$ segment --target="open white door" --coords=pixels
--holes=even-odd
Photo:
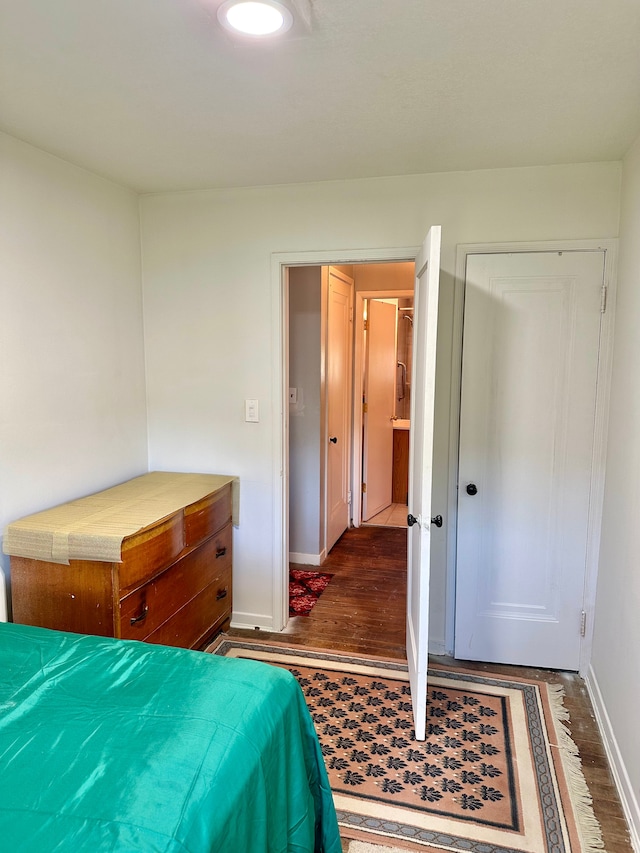
[[[416,261],[416,279],[414,303],[414,315],[411,420],[409,459],[409,518],[407,586],[407,655],[416,740],[424,740],[426,736],[426,694],[427,690],[431,499],[433,456],[436,351],[441,226],[431,226]]]

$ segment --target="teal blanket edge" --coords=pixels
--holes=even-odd
[[[6,849],[22,853],[97,851],[160,853],[340,853],[341,845],[333,800],[317,737],[301,689],[288,671],[268,664],[137,642],[66,633],[0,622],[0,837]]]

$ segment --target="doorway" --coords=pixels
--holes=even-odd
[[[288,352],[289,556],[292,563],[320,566],[345,528],[362,524],[363,490],[369,487],[363,471],[379,470],[383,461],[388,499],[379,499],[375,512],[392,510],[393,463],[399,458],[404,467],[405,485],[395,489],[403,492],[392,526],[406,526],[406,500],[408,469],[409,410],[411,387],[411,357],[414,262],[295,266],[288,269]],[[386,460],[379,444],[367,447],[373,421],[355,402],[368,398],[368,378],[372,373],[379,377],[381,364],[372,365],[365,327],[369,302],[391,310],[392,320],[384,347],[392,341],[393,351],[384,353],[389,386],[383,412],[378,406],[378,421],[385,421]],[[346,291],[351,284],[355,306],[351,309],[353,354],[345,370],[347,346],[343,336],[350,304]],[[331,473],[339,468],[341,476],[332,478],[340,483],[341,503],[330,498]],[[349,395],[349,436],[336,434],[347,424],[342,403],[346,389]],[[401,452],[393,456],[393,444],[398,432],[402,432]],[[346,475],[341,463],[346,450],[348,463]],[[330,390],[343,379],[337,394]],[[344,497],[349,505],[345,517]],[[335,421],[334,412],[342,412]]]
[[[415,349],[412,375],[413,385],[411,420],[414,425],[409,452],[409,505],[407,545],[406,647],[416,738],[424,740],[426,727],[426,706],[432,529],[442,527],[442,515],[432,516],[432,500],[436,383],[436,367],[441,241],[441,226],[435,225],[429,228],[418,250],[401,254],[415,257],[415,322],[413,336]],[[288,581],[289,461],[288,445],[289,421],[284,402],[289,399],[290,353],[288,328],[291,257],[273,256],[272,264],[275,304],[279,310],[273,314],[276,367],[281,380],[276,395],[276,405],[281,404],[280,429],[274,430],[275,441],[273,458],[276,465],[274,481],[274,519],[283,536],[274,543],[274,566],[277,573],[274,577],[274,622],[283,629],[288,611]],[[354,260],[371,261],[371,255],[356,252]],[[390,253],[383,251],[375,261],[389,259]]]
[[[361,524],[392,527],[407,527],[408,487],[413,335],[413,294],[407,295],[402,294],[374,296],[364,299],[363,314],[364,333],[363,384],[362,477]]]
[[[363,265],[363,271],[359,271],[361,287],[355,290],[355,312],[356,316],[354,358],[354,399],[362,404],[354,406],[354,425],[353,482],[363,484],[353,492],[352,525],[370,524],[406,527],[408,478],[408,461],[413,364],[413,315],[415,262],[406,262],[402,264],[377,264]],[[393,376],[390,383],[395,386],[393,399],[386,404],[392,410],[391,421],[387,420],[388,436],[387,462],[385,472],[389,504],[372,518],[364,506],[362,487],[369,489],[369,476],[365,466],[369,456],[366,446],[366,420],[370,414],[365,408],[368,404],[366,383],[368,331],[366,327],[369,320],[368,303],[381,301],[393,303],[396,313],[394,329],[395,341],[392,355],[387,357]],[[385,417],[385,408],[378,415],[382,421]],[[389,288],[390,281],[395,285],[394,289]]]

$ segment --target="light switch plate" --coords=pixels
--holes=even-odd
[[[255,423],[259,422],[259,405],[257,399],[245,399],[245,421]]]

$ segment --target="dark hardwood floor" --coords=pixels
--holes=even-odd
[[[229,635],[278,640],[290,643],[390,658],[405,658],[406,554],[407,529],[381,527],[363,527],[347,531],[332,550],[321,570],[335,575],[309,615],[291,618],[285,632],[279,634],[231,629]],[[483,664],[438,657],[433,660],[449,666],[506,674],[517,674],[523,677],[562,684],[565,690],[565,705],[570,715],[569,727],[580,752],[585,777],[594,802],[594,810],[602,828],[606,853],[633,853],[626,822],[608,764],[584,681],[576,674],[492,664]]]

